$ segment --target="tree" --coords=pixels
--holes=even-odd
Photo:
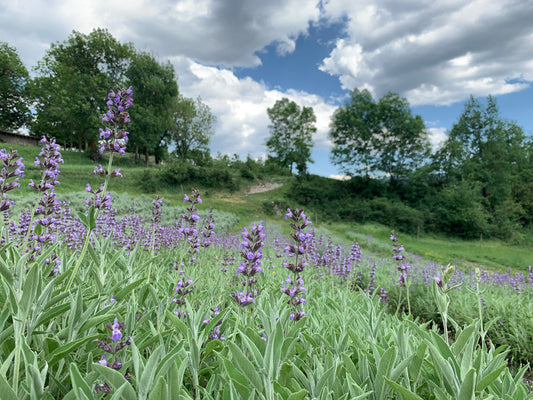
[[[413,116],[408,101],[397,94],[390,92],[381,98],[378,102],[374,101],[371,95],[366,89],[362,91],[356,89],[350,93],[350,98],[343,106],[338,108],[333,115],[330,127],[330,137],[334,145],[331,158],[333,162],[341,167],[345,173],[352,174],[378,172],[386,174],[393,180],[399,176],[408,174],[414,171],[429,154],[429,145],[426,128],[422,119],[419,115]]]
[[[139,52],[134,55],[126,73],[129,83],[133,88],[135,99],[135,107],[131,108],[130,114],[132,123],[129,127],[129,149],[134,151],[137,159],[139,151],[144,152],[147,164],[149,154],[155,155],[156,163],[160,162],[163,154],[167,148],[173,123],[173,112],[178,94],[178,88],[173,67],[171,63],[159,64],[149,53]]]
[[[463,181],[475,183],[479,189],[480,203],[491,216],[495,232],[498,236],[508,236],[515,227],[515,221],[521,217],[521,207],[512,199],[513,193],[522,192],[517,186],[527,184],[530,162],[523,129],[515,123],[504,119],[500,115],[496,100],[491,96],[487,97],[486,107],[472,96],[465,104],[464,110],[459,119],[453,126],[446,141],[435,157],[436,168],[447,180],[448,184],[452,185],[456,182]],[[516,200],[520,202],[518,196]]]
[[[29,78],[28,72],[18,55],[16,49],[4,42],[0,42],[0,129],[7,130],[15,130],[23,126],[27,123],[29,113],[26,89],[26,85]]]
[[[60,145],[72,147],[75,141],[80,149],[88,149],[90,143],[95,150],[101,118],[105,108],[105,100],[109,90],[125,83],[124,74],[132,53],[132,46],[128,44],[121,44],[105,29],[96,29],[87,35],[74,31],[65,42],[52,44],[45,56],[35,69],[38,75],[32,82],[31,86],[37,114],[31,125],[31,131],[37,135],[46,134],[54,135]]]
[[[174,154],[179,160],[188,161],[192,161],[198,164],[203,163],[210,156],[208,146],[211,138],[214,133],[214,126],[216,122],[216,118],[211,112],[210,108],[202,102],[200,96],[195,100],[180,95],[176,102],[173,118],[173,125],[170,133],[175,147]]]
[[[311,157],[311,150],[313,146],[313,135],[316,131],[315,123],[316,119],[312,107],[301,107],[287,98],[283,98],[276,102],[272,108],[268,108],[267,112],[271,122],[269,126],[271,135],[266,142],[268,150],[283,168],[288,168],[291,174],[294,163],[300,176],[307,173],[307,163],[312,162]]]

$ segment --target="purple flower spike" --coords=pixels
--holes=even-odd
[[[97,363],[104,366],[108,366],[108,363],[107,358],[105,354],[103,354],[102,357],[103,358],[99,361]]]
[[[290,262],[287,258],[283,264],[284,267],[288,269],[293,273],[294,277],[292,278],[288,275],[286,281],[280,291],[289,297],[287,303],[292,309],[290,319],[297,321],[306,315],[300,305],[305,304],[304,295],[305,291],[303,278],[301,274],[307,265],[306,256],[308,252],[308,248],[313,240],[313,236],[307,227],[312,225],[310,218],[306,216],[303,209],[297,209],[293,211],[287,208],[287,213],[285,219],[291,219],[290,227],[295,231],[290,235],[294,242],[285,246],[285,252],[289,258],[294,258],[294,262]]]
[[[249,279],[243,278],[243,285],[248,287],[248,291],[245,295],[244,292],[232,293],[233,296],[239,305],[243,306],[255,302],[254,297],[257,291],[254,286],[257,281],[254,277],[256,274],[264,272],[261,267],[263,254],[262,253],[262,247],[264,247],[265,233],[264,235],[265,228],[262,220],[259,225],[254,224],[250,232],[245,227],[241,235],[243,241],[241,244],[241,256],[243,260],[239,265],[236,271],[237,275],[241,274]]]
[[[124,125],[130,122],[129,114],[126,110],[133,104],[133,92],[131,87],[127,89],[118,88],[116,92],[112,90],[109,92],[107,102],[108,110],[103,116],[101,122],[109,124],[111,126],[100,130],[100,137],[101,141],[100,152],[103,153],[113,151],[123,155],[125,154],[125,150],[128,139],[128,132],[123,129],[119,129],[119,126]]]
[[[122,334],[120,330],[120,326],[118,322],[117,318],[114,319],[114,323],[112,326],[112,335],[111,337],[114,342],[117,342],[121,340],[122,336]]]

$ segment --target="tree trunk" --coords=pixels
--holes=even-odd
[[[147,147],[145,150],[145,155],[146,167],[150,166],[149,165],[149,155]]]

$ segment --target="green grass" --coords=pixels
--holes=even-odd
[[[135,198],[144,194],[154,197],[158,194],[176,206],[182,205],[183,193],[190,193],[192,187],[196,187],[201,191],[204,204],[198,207],[206,210],[210,207],[237,215],[241,226],[260,220],[273,224],[283,224],[285,208],[278,206],[272,214],[265,213],[265,203],[285,204],[293,208],[302,206],[287,200],[287,192],[290,188],[291,177],[273,177],[272,181],[286,184],[284,186],[271,191],[247,195],[243,190],[255,182],[243,181],[242,190],[232,192],[197,186],[191,183],[169,186],[155,192],[150,190],[149,182],[144,179],[146,171],[154,172],[161,167],[152,164],[147,168],[143,160],[135,164],[130,153],[123,157],[114,157],[114,165],[121,168],[125,179],[111,179],[110,190],[119,193],[127,193]],[[400,241],[409,253],[414,253],[431,260],[445,264],[451,263],[463,267],[480,266],[492,270],[503,271],[509,268],[521,271],[527,271],[528,266],[533,263],[533,249],[526,245],[514,245],[496,240],[470,241],[423,233],[418,236],[400,233]],[[392,251],[389,240],[390,228],[376,224],[363,224],[331,223],[323,220],[311,210],[306,210],[317,228],[324,229],[347,242],[356,240],[365,249],[384,255]],[[60,166],[61,173],[60,177],[61,185],[56,188],[59,195],[83,191],[88,182],[95,189],[102,183],[102,178],[91,174],[97,163],[91,161],[84,152],[62,151],[65,164]],[[33,165],[33,161],[40,151],[37,147],[14,145],[6,145],[15,148],[25,160],[26,175],[21,181],[22,195],[26,196],[29,191],[25,190],[30,179],[39,180],[39,169]],[[107,160],[106,154],[99,163],[106,166]],[[19,198],[18,192],[14,197]]]
[[[430,234],[423,234],[419,236],[400,233],[399,242],[405,247],[406,251],[443,264],[452,264],[462,267],[471,268],[478,267],[501,272],[511,268],[516,271],[527,271],[533,260],[533,249],[527,246],[512,245],[496,240],[471,241]],[[389,241],[390,229],[381,225],[374,224],[354,225],[343,224],[335,227],[334,231],[344,230],[346,235],[353,240],[357,240],[362,247],[370,249],[376,253],[391,252],[391,245]]]

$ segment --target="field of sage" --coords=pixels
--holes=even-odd
[[[84,204],[73,204],[58,197],[54,189],[60,182],[61,152],[53,139],[42,138],[43,149],[34,164],[41,169],[40,182],[29,182],[36,199],[16,214],[10,192],[18,188],[25,166],[14,150],[0,149],[2,164],[0,183],[2,220],[0,250],[0,398],[5,399],[307,399],[531,399],[525,378],[533,352],[531,336],[533,274],[491,274],[479,270],[467,273],[450,266],[443,267],[406,254],[398,234],[391,233],[390,257],[384,259],[362,251],[357,242],[347,246],[315,230],[303,209],[288,209],[284,220],[291,234],[283,235],[283,226],[258,221],[235,235],[217,224],[233,224],[226,213],[200,213],[201,194],[197,189],[184,196],[184,209],[180,215],[165,215],[164,199],[153,199],[149,216],[133,204],[125,214],[119,214],[107,189],[110,179],[120,179],[120,170],[113,168],[113,153],[122,154],[127,141],[128,108],[131,104],[131,89],[109,93],[100,150],[111,153],[107,167],[97,166],[94,173],[103,177],[100,188],[88,187]]]

